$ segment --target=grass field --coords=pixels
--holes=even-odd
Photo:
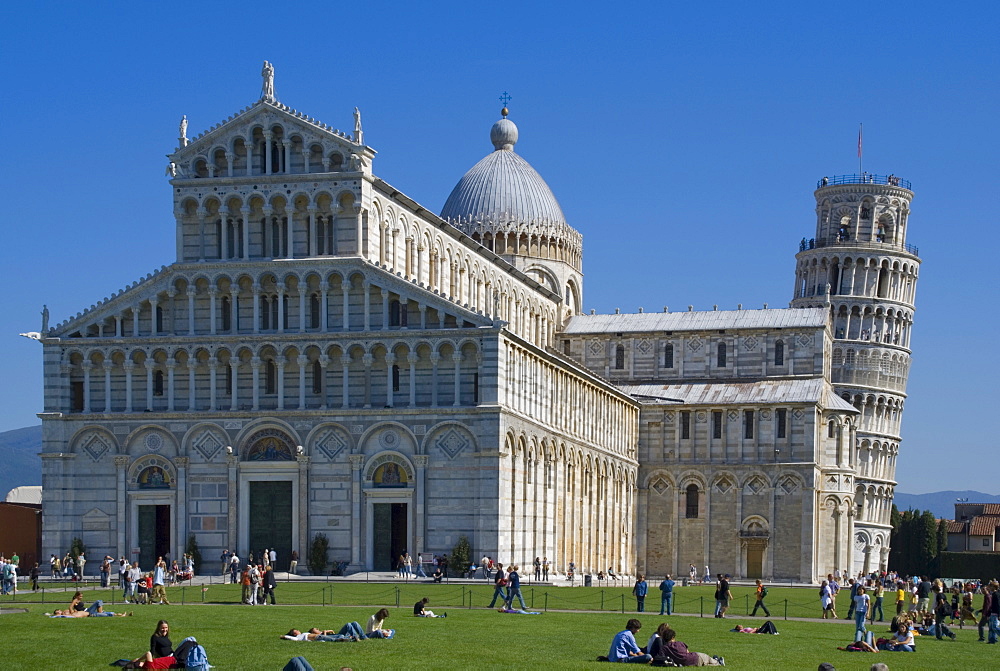
[[[773,588],[768,599],[780,636],[745,635],[727,631],[737,623],[759,624],[763,619],[745,617],[740,587],[730,620],[711,618],[711,587],[679,589],[676,601],[682,614],[669,618],[658,616],[659,599],[647,599],[647,613],[636,616],[632,597],[625,597],[625,614],[620,613],[624,589],[535,587],[534,608],[541,611],[547,598],[549,612],[539,616],[503,615],[485,608],[493,591],[486,586],[361,584],[343,583],[279,584],[278,607],[239,606],[236,586],[209,586],[203,605],[201,587],[185,588],[182,606],[178,587],[168,590],[173,606],[129,606],[135,617],[70,620],[44,618],[42,613],[68,601],[73,590],[46,589],[44,605],[22,591],[15,600],[3,596],[2,606],[27,608],[29,613],[0,615],[3,644],[0,666],[4,669],[98,669],[121,657],[135,657],[144,651],[157,619],[169,619],[175,644],[192,634],[205,646],[211,663],[221,669],[280,669],[292,656],[304,655],[316,669],[410,669],[525,668],[606,668],[594,658],[607,652],[611,637],[634,615],[643,622],[640,645],[661,621],[668,620],[692,650],[725,656],[728,667],[740,669],[816,669],[820,662],[829,661],[839,669],[867,669],[875,661],[885,662],[893,669],[957,669],[990,668],[998,664],[999,647],[976,642],[976,629],[958,631],[958,641],[918,638],[918,653],[848,653],[835,650],[852,639],[854,624],[845,620],[822,622],[783,620],[786,599],[790,617],[817,615],[813,589]],[[356,643],[298,643],[277,638],[291,628],[337,628],[351,619],[363,624],[379,605],[389,606],[392,613],[386,625],[397,629],[397,638]],[[426,619],[410,617],[412,603],[427,595],[435,612],[448,611],[448,619]],[[112,594],[87,590],[87,602]],[[329,602],[331,590],[335,606],[307,605]],[[696,616],[703,602],[707,617]],[[532,598],[530,587],[525,590],[530,607]]]

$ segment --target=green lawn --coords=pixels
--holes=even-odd
[[[626,597],[626,614],[620,613],[623,589],[535,588],[535,608],[541,610],[547,591],[549,612],[539,616],[502,615],[484,608],[492,592],[486,586],[469,588],[452,585],[400,585],[400,608],[396,609],[396,585],[331,583],[334,599],[336,606],[284,605],[277,607],[250,607],[227,603],[202,605],[200,587],[184,589],[186,605],[133,607],[136,617],[69,620],[43,618],[59,590],[46,589],[46,604],[28,603],[29,595],[21,592],[14,603],[4,596],[2,605],[28,608],[29,614],[0,615],[0,630],[4,636],[2,669],[107,669],[113,659],[140,655],[159,617],[170,620],[174,643],[192,634],[205,646],[211,663],[221,669],[280,669],[294,655],[304,655],[316,669],[467,668],[515,668],[532,666],[554,668],[607,668],[593,660],[606,652],[611,638],[633,614],[634,601]],[[725,656],[729,667],[748,669],[815,669],[820,662],[829,661],[839,669],[867,669],[876,660],[886,662],[893,669],[945,669],[990,668],[1000,651],[977,641],[976,630],[958,631],[958,641],[918,639],[919,652],[867,654],[836,651],[852,638],[854,623],[783,621],[784,599],[789,601],[789,614],[816,615],[812,589],[772,589],[770,600],[780,636],[745,635],[727,631],[736,624],[763,621],[739,616],[744,606],[737,602],[733,619],[715,620],[708,611],[712,588],[686,588],[677,593],[680,612],[697,613],[703,596],[708,617],[676,616],[668,619],[692,650]],[[376,607],[361,604],[388,604],[393,612],[386,624],[398,630],[396,639],[333,644],[288,642],[277,638],[291,628],[337,628],[350,619],[364,624]],[[319,583],[280,584],[279,602],[301,604],[329,600],[330,586]],[[410,617],[411,604],[426,595],[436,612],[448,611],[449,618],[433,620]],[[658,615],[658,599],[648,600],[640,644],[664,618]],[[234,587],[214,585],[205,592],[206,602],[234,601],[238,595]],[[599,609],[603,597],[606,612],[565,612],[569,610]],[[179,603],[180,589],[170,589],[170,598]],[[87,591],[88,602],[101,593]],[[736,589],[738,602],[747,590]],[[530,587],[525,590],[530,605]]]

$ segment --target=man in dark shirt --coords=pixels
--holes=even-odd
[[[991,600],[989,612],[988,629],[989,627],[988,644],[996,644],[998,640],[998,635],[1000,635],[1000,587],[995,581],[990,584],[990,592]]]
[[[986,640],[985,635],[985,629],[988,625],[992,600],[991,594],[987,585],[982,585],[981,590],[983,597],[982,606],[980,611],[981,615],[978,625],[979,641],[982,642]]]
[[[860,582],[852,578],[848,580],[850,587],[850,597],[851,601],[847,615],[845,619],[851,620],[853,617],[856,606],[855,599],[858,594],[858,589],[860,586]]]
[[[273,568],[271,565],[267,565],[265,571],[263,579],[263,592],[262,603],[267,606],[267,598],[270,594],[270,605],[276,605],[275,592],[276,583]]]
[[[717,595],[717,618],[725,618],[725,614],[728,609],[732,595],[730,589],[729,574],[719,574],[719,579]]]

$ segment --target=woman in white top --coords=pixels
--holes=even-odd
[[[895,651],[914,652],[914,638],[910,630],[908,622],[902,621],[898,624],[898,629],[893,641],[883,644],[880,649],[888,651]]]
[[[865,622],[870,603],[870,597],[866,592],[866,588],[860,585],[854,598],[855,607],[856,635],[859,631],[863,637],[866,631]]]
[[[832,608],[833,600],[832,590],[830,589],[828,581],[824,580],[821,585],[820,592],[819,591],[822,610],[822,618],[827,619],[832,611],[834,619],[836,616]]]
[[[384,620],[390,615],[388,609],[382,608],[370,617],[366,626],[365,633],[368,638],[392,638],[395,632],[391,629],[383,629]]]

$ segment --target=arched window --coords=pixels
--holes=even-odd
[[[312,293],[310,300],[310,328],[316,329],[320,328],[321,313],[320,294],[316,293]]]
[[[830,421],[828,424],[828,438],[834,438],[836,435],[836,426],[834,421]]]
[[[699,518],[699,491],[697,485],[691,484],[686,489],[686,518],[691,519]]]
[[[222,331],[229,331],[232,329],[231,306],[230,298],[227,296],[223,296],[221,302],[221,311]]]
[[[400,387],[400,370],[398,365],[392,365],[392,389],[394,392],[398,392]]]
[[[264,330],[268,330],[272,328],[271,321],[271,313],[270,309],[271,301],[269,297],[261,295],[260,298],[260,320],[261,318],[260,328]]]
[[[672,343],[667,343],[664,348],[664,359],[663,364],[664,368],[674,368],[674,347]]]
[[[744,438],[749,439],[753,439],[754,435],[754,422],[755,410],[744,410]]]
[[[157,333],[163,333],[164,328],[163,309],[161,306],[157,306],[155,311],[156,329]]]
[[[390,302],[389,309],[389,326],[400,326],[400,303],[397,299]]]
[[[311,365],[312,371],[312,394],[322,394],[323,390],[323,368],[318,360],[314,360]]]
[[[269,358],[265,365],[265,394],[277,394],[277,368],[275,362]]]
[[[784,366],[784,344],[782,340],[778,340],[775,344],[774,355],[774,366]]]
[[[163,396],[164,392],[164,376],[162,371],[158,370],[154,372],[153,385],[153,396]]]
[[[616,349],[615,360],[615,368],[619,370],[624,369],[625,351],[623,345],[617,345]]]
[[[727,363],[727,347],[725,343],[720,342],[717,347],[717,367],[726,367]]]

